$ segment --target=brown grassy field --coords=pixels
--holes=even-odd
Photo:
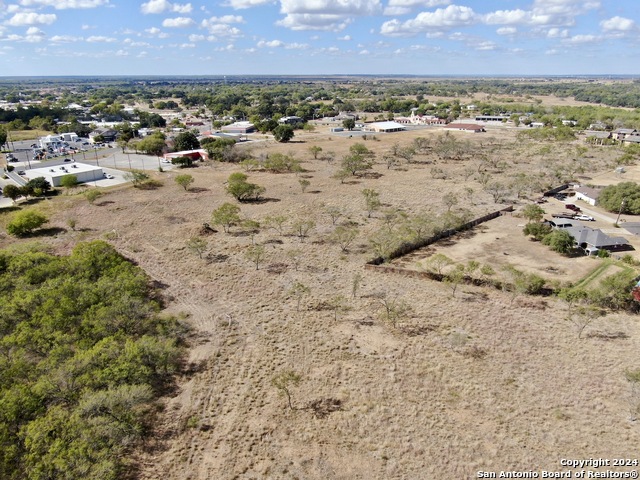
[[[535,143],[516,143],[512,131],[501,129],[477,136],[454,133],[474,144],[474,152],[461,160],[441,160],[433,154],[418,155],[416,162],[392,169],[378,163],[373,169],[380,177],[353,178],[343,184],[333,178],[341,156],[359,139],[334,137],[324,132],[298,135],[290,145],[265,142],[245,146],[256,156],[277,151],[293,153],[305,163],[302,175],[249,172],[249,180],[266,187],[267,202],[240,205],[243,217],[263,222],[266,216],[285,215],[292,219],[313,219],[316,226],[305,240],[262,227],[254,239],[240,228],[203,234],[202,223],[210,221],[212,210],[231,199],[224,191],[224,181],[241,167],[224,163],[189,170],[196,180],[190,192],[174,184],[175,172],[153,173],[164,185],[155,190],[114,189],[91,206],[82,196],[64,195],[40,204],[60,233],[39,239],[64,254],[82,239],[106,238],[125,255],[138,263],[163,290],[169,313],[183,316],[193,330],[188,361],[191,370],[179,378],[175,394],[164,399],[153,439],[135,454],[141,479],[474,479],[478,470],[561,470],[560,458],[635,458],[640,438],[637,422],[631,421],[631,390],[623,372],[639,367],[640,330],[636,316],[611,313],[588,326],[580,341],[562,302],[553,298],[519,296],[516,300],[499,291],[465,285],[454,298],[446,284],[363,270],[363,264],[372,257],[367,238],[382,227],[382,212],[367,218],[361,192],[364,187],[379,190],[385,208],[401,208],[410,215],[426,210],[437,216],[446,210],[441,197],[449,191],[458,194],[461,202],[453,209],[468,208],[478,216],[505,206],[496,205],[473,174],[465,180],[465,168],[477,168],[481,156],[500,159],[507,165],[487,167],[494,178],[507,181],[518,172],[543,172],[550,161],[561,161],[576,145],[555,147],[551,155]],[[473,256],[497,267],[505,258],[548,276],[551,265],[572,279],[588,272],[595,259],[563,259],[528,241],[521,233],[522,219],[507,216],[446,248],[452,258]],[[358,224],[359,236],[346,253],[328,240],[335,227],[323,211],[328,204],[344,208],[344,220]],[[414,136],[438,137],[441,129],[383,135],[363,142],[380,157],[397,142],[406,146]],[[382,296],[410,304],[411,312],[394,327],[380,317]],[[291,387],[293,411],[272,383],[273,376],[290,369],[301,375],[300,384]],[[609,170],[615,154],[606,149],[589,150],[593,169]],[[186,247],[187,239],[200,235],[209,242],[206,258],[201,259]],[[254,242],[265,246],[266,256],[259,269],[245,256]],[[313,160],[308,148],[311,144],[336,153],[336,162]],[[336,314],[326,305],[339,294],[345,298],[345,308]],[[298,281],[310,289],[299,301],[290,290]],[[434,165],[446,172],[446,178],[432,178]],[[75,232],[67,229],[68,218],[78,219]],[[304,194],[298,181],[304,177],[311,183]],[[0,247],[17,241],[3,235]],[[362,277],[354,296],[355,277]],[[516,213],[525,200],[515,200]]]

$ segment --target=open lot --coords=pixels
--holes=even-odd
[[[443,129],[428,129],[363,139],[334,136],[322,131],[297,135],[291,144],[269,142],[241,146],[257,157],[275,152],[290,153],[303,161],[304,173],[249,172],[249,180],[267,188],[263,202],[240,204],[241,216],[262,223],[257,235],[232,225],[230,233],[205,231],[201,226],[222,203],[235,201],[223,190],[229,174],[244,170],[238,165],[214,164],[185,171],[196,179],[188,192],[173,182],[179,171],[148,172],[163,185],[149,191],[114,185],[94,205],[73,193],[38,203],[49,216],[54,235],[35,238],[59,253],[67,253],[78,241],[103,238],[143,268],[163,294],[167,314],[179,315],[193,329],[187,367],[174,390],[164,398],[152,440],[136,453],[141,479],[433,479],[475,478],[477,470],[558,470],[560,458],[636,458],[640,432],[632,414],[633,394],[623,372],[637,368],[640,327],[634,314],[614,313],[593,321],[579,341],[574,326],[566,321],[567,306],[555,298],[511,298],[503,292],[469,286],[455,298],[445,284],[364,270],[362,265],[373,256],[368,239],[389,226],[387,213],[396,208],[409,215],[426,212],[436,217],[448,211],[442,196],[450,191],[459,199],[452,212],[468,209],[475,217],[502,207],[482,185],[480,158],[490,155],[509,164],[501,169],[498,161],[485,167],[493,179],[507,182],[520,172],[545,172],[538,144],[516,144],[515,134],[500,128],[478,136],[457,132],[455,138],[471,142],[472,152],[458,159],[441,158],[432,150],[389,170],[381,159],[394,145],[407,146],[417,137],[429,137],[433,148]],[[564,281],[587,274],[598,260],[585,258],[565,259],[526,239],[521,232],[522,218],[507,216],[488,223],[468,238],[433,247],[460,261],[472,257],[497,267],[507,261]],[[334,178],[341,159],[355,142],[365,142],[379,161],[367,175],[349,178],[343,183]],[[340,207],[344,213],[335,224],[358,226],[357,238],[344,252],[331,239],[336,227],[326,212],[326,206]],[[289,369],[301,374],[300,384],[291,387],[293,410],[272,384],[273,376]],[[394,328],[380,316],[384,299],[405,301],[412,309]],[[361,191],[366,187],[379,191],[382,208],[368,216]],[[196,236],[208,244],[202,259],[187,247],[187,241]],[[315,222],[306,239],[295,235],[293,226],[304,219]],[[335,155],[334,161],[314,160],[308,147],[315,145]],[[255,244],[264,246],[265,256],[258,268],[248,255]],[[286,216],[283,233],[267,226],[267,217]],[[610,152],[592,149],[601,169],[609,168]],[[22,242],[1,234],[1,247]],[[309,288],[299,298],[292,289],[298,282]],[[529,201],[509,196],[517,210]],[[344,308],[334,309],[329,305],[341,296]],[[78,220],[75,231],[66,227],[69,217]],[[303,179],[311,182],[304,192],[300,185]],[[544,208],[564,208],[552,202]]]
[[[399,259],[393,263],[406,268],[425,268],[430,256],[435,253],[441,253],[458,263],[465,263],[472,260],[491,266],[498,272],[509,265],[528,273],[534,273],[546,279],[574,283],[599,265],[600,259],[582,256],[570,258],[551,251],[548,247],[521,234],[525,221],[508,214],[480,225],[472,230],[444,240]]]

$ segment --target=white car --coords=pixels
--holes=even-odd
[[[581,214],[582,215],[578,215],[574,216],[574,219],[584,221],[595,221],[595,220],[592,216]]]
[[[114,176],[110,174],[106,173],[104,173],[104,177],[108,179],[114,179]]]

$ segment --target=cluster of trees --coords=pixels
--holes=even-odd
[[[6,185],[3,190],[3,196],[10,199],[15,202],[19,197],[39,197],[45,195],[51,191],[52,191],[52,185],[43,177],[36,177],[36,178],[29,180],[25,185],[20,187],[12,184]]]
[[[634,182],[623,182],[618,184],[605,187],[600,193],[598,200],[600,206],[611,212],[630,214],[640,214],[640,185]]]
[[[472,214],[469,210],[449,211],[437,216],[427,212],[411,216],[399,209],[392,208],[380,211],[382,223],[381,228],[368,238],[370,247],[374,254],[386,260],[390,259],[393,254],[405,246],[412,244],[419,243],[444,231],[460,227],[472,219]],[[376,196],[364,191],[365,203],[369,202],[372,198],[376,201]]]
[[[121,479],[126,470],[126,452],[146,435],[151,420],[152,402],[179,367],[182,351],[180,340],[184,332],[176,320],[158,316],[159,305],[152,298],[148,277],[103,241],[78,244],[69,257],[55,256],[33,245],[0,251],[0,281],[3,287],[0,293],[0,478],[90,478]]]

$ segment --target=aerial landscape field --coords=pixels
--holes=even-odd
[[[0,480],[449,480],[491,478],[638,478],[640,433],[640,135],[639,9],[635,0],[221,0],[0,0]]]
[[[640,404],[639,326],[633,289],[640,274],[637,197],[640,116],[635,108],[575,101],[579,92],[600,91],[612,96],[639,88],[630,80],[345,78],[318,79],[168,79],[158,84],[127,80],[63,81],[55,87],[37,78],[19,87],[9,81],[2,83],[4,148],[0,224],[1,322],[0,478],[283,479],[491,478],[503,472],[535,479],[581,471],[565,460],[624,459],[621,463],[587,471],[632,475],[640,435],[637,420]],[[584,186],[601,193],[596,206],[580,195]],[[570,238],[586,228],[598,233],[597,240]],[[99,170],[99,178],[82,179],[80,166]],[[629,190],[606,203],[621,185]],[[57,138],[67,132],[77,136],[67,142]]]

